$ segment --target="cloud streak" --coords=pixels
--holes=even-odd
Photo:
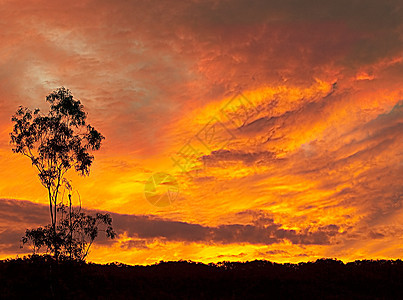
[[[118,234],[143,240],[151,240],[158,239],[164,242],[170,242],[175,241],[189,243],[220,244],[257,244],[268,245],[281,242],[287,240],[294,244],[330,244],[330,239],[338,233],[339,226],[335,225],[331,225],[320,228],[316,231],[311,232],[307,229],[301,232],[294,230],[283,229],[281,224],[274,223],[273,219],[259,217],[260,222],[255,222],[251,224],[237,224],[221,225],[214,227],[170,220],[161,218],[156,216],[138,215],[124,215],[112,213],[114,229]],[[6,199],[1,199],[0,204],[2,212],[0,216],[0,220],[2,224],[7,223],[13,223],[13,230],[5,229],[1,234],[2,246],[7,246],[18,240],[23,235],[24,227],[31,227],[45,224],[48,217],[46,213],[47,208],[43,205],[34,204],[27,201],[21,201]],[[143,247],[144,243],[129,241],[128,243],[129,247],[138,246]],[[101,243],[107,241],[101,237]],[[95,213],[95,211],[87,211],[87,213]]]

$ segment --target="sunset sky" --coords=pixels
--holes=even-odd
[[[61,86],[69,88],[88,113],[88,121],[106,137],[101,149],[94,153],[95,160],[89,177],[81,177],[70,171],[66,176],[73,181],[75,192],[73,200],[78,201],[78,193],[86,210],[110,211],[118,238],[112,241],[101,238],[92,248],[89,260],[100,263],[118,261],[129,264],[150,264],[164,260],[188,260],[209,262],[263,259],[279,262],[310,261],[325,257],[349,261],[357,259],[403,259],[403,4],[401,0],[332,1],[296,0],[204,0],[182,1],[155,0],[143,1],[0,1],[0,259],[31,253],[29,248],[20,249],[20,239],[27,228],[34,228],[49,222],[47,194],[28,158],[12,153],[10,143],[11,117],[19,105],[47,110],[46,95]],[[154,195],[148,191],[153,174],[170,174]],[[162,195],[170,184],[171,205],[152,205],[154,200]]]

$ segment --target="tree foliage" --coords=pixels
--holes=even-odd
[[[58,258],[66,258],[79,261],[84,261],[88,255],[90,247],[100,231],[99,227],[102,225],[108,238],[114,238],[116,235],[112,227],[112,218],[107,214],[96,213],[94,217],[81,211],[81,208],[70,208],[62,204],[57,208],[62,214],[56,227],[55,232],[51,224],[35,229],[27,229],[25,235],[22,239],[22,244],[31,244],[34,255],[41,252],[50,253],[55,253],[57,248],[58,254]]]

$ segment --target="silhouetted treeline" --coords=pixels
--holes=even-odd
[[[186,261],[166,262],[148,266],[132,266],[116,263],[104,265],[66,261],[57,263],[50,257],[32,257],[20,259],[0,261],[0,299],[80,299],[84,298],[101,299],[302,299],[403,299],[403,262],[399,260],[370,260],[358,261],[345,264],[339,260],[322,259],[315,262],[292,264],[278,264],[267,261],[237,262],[224,262],[216,264],[205,264]]]

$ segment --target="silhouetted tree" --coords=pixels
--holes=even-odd
[[[89,151],[99,150],[104,136],[93,127],[86,123],[87,115],[81,102],[73,97],[69,89],[62,87],[49,94],[46,99],[50,106],[48,113],[44,114],[37,108],[33,111],[28,108],[20,106],[16,113],[12,118],[14,125],[11,135],[11,143],[13,147],[13,152],[22,154],[30,159],[33,165],[38,171],[38,175],[41,183],[47,190],[48,194],[50,217],[51,223],[44,227],[27,231],[22,243],[31,241],[35,252],[44,246],[58,258],[60,250],[65,251],[66,243],[69,244],[70,257],[85,257],[89,250],[85,251],[83,247],[89,243],[89,246],[97,235],[99,223],[104,223],[107,227],[107,237],[115,237],[111,225],[111,219],[109,215],[98,214],[94,218],[83,213],[72,210],[71,199],[71,193],[69,193],[69,210],[67,215],[65,206],[58,201],[61,187],[67,182],[64,177],[67,171],[73,168],[81,175],[85,176],[89,174],[94,157]],[[62,213],[63,218],[58,222],[58,213]],[[81,235],[81,242],[78,242],[77,235]],[[83,244],[83,237],[87,237],[87,242]]]
[[[88,215],[81,211],[81,205],[78,207],[72,207],[72,190],[71,185],[66,179],[65,186],[68,191],[68,196],[69,202],[67,206],[62,203],[57,205],[57,210],[60,215],[56,227],[56,231],[54,232],[51,224],[44,227],[40,227],[36,229],[27,229],[25,235],[22,239],[23,245],[28,243],[32,245],[34,255],[45,248],[45,253],[54,253],[58,248],[58,257],[67,258],[71,260],[84,261],[88,255],[90,247],[97,236],[100,230],[105,231],[107,237],[113,239],[116,234],[112,227],[112,219],[109,214],[104,214],[98,213],[94,216]],[[100,229],[101,226],[106,229]]]

